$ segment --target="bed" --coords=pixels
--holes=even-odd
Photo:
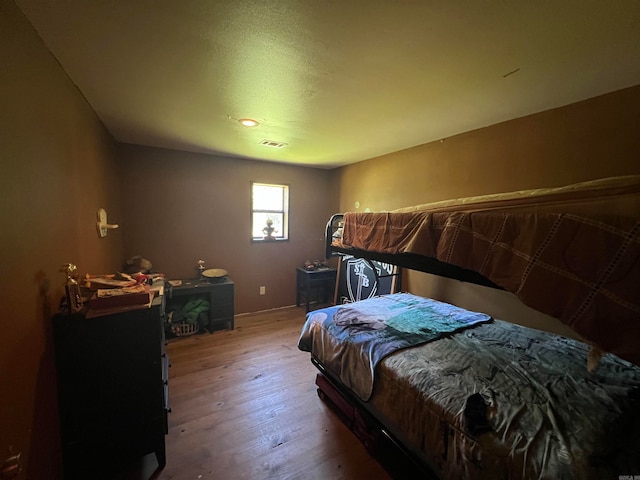
[[[452,306],[434,306],[433,300],[402,293],[309,312],[297,346],[308,353],[320,371],[316,382],[321,392],[350,413],[352,422],[364,417],[363,426],[387,436],[426,472],[438,478],[618,478],[625,475],[640,475],[640,250],[640,176],[629,176],[599,180],[560,188],[531,190],[422,205],[390,212],[341,214],[332,218],[327,225],[327,253],[348,254],[507,290],[538,311],[554,316],[575,330],[585,342],[518,325]],[[418,311],[455,311],[455,315],[481,319],[443,332],[388,303],[405,302],[420,305]],[[421,337],[399,347],[372,347],[371,338],[386,337],[385,330],[429,331],[427,340]],[[364,347],[353,340],[365,336]]]

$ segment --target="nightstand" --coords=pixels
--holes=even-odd
[[[309,312],[309,303],[315,301],[320,303],[325,302],[330,302],[334,293],[337,270],[332,268],[321,268],[314,270],[307,270],[299,266],[296,271],[296,306],[300,306],[302,298],[306,303],[306,312]]]

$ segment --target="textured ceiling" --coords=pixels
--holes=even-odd
[[[43,40],[116,139],[121,142],[332,168],[567,104],[640,83],[640,0],[453,1],[289,0],[15,0]],[[241,117],[255,118],[261,125],[250,129],[236,122]],[[260,145],[263,140],[287,143],[283,149]]]

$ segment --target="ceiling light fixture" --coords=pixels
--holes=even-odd
[[[259,121],[258,123],[256,120],[248,118],[243,118],[238,120],[240,124],[241,124],[246,127],[255,127],[259,125]]]

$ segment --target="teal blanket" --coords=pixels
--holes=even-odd
[[[442,302],[405,293],[396,293],[339,306],[330,307],[308,313],[298,344],[299,350],[308,351],[360,398],[365,401],[370,398],[373,388],[375,367],[386,356],[400,349],[416,346],[491,320],[489,315],[470,311]]]

